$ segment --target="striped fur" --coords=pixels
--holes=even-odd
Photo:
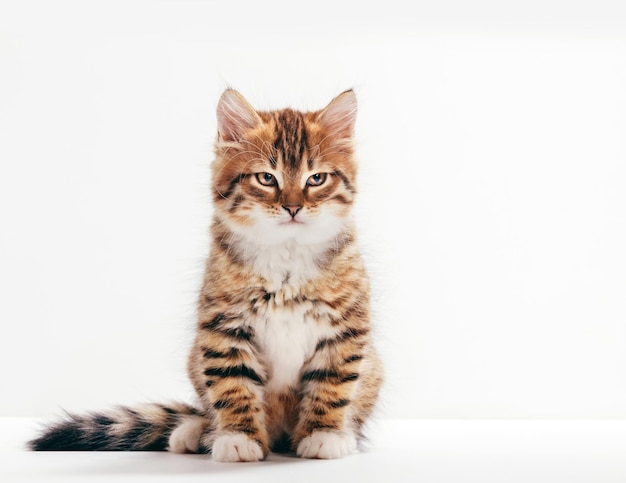
[[[31,449],[40,451],[47,450],[88,451],[94,450],[111,451],[162,451],[167,449],[169,437],[174,429],[186,418],[203,417],[196,408],[180,403],[174,403],[170,405],[156,404],[146,404],[131,408],[123,407],[101,412],[94,412],[84,415],[68,414],[65,419],[56,422],[47,428],[41,436],[30,442]]]
[[[272,450],[295,450],[300,457],[338,458],[354,450],[363,426],[374,407],[382,380],[382,367],[372,343],[368,278],[357,247],[351,211],[356,192],[356,165],[353,154],[352,139],[357,102],[352,90],[339,95],[322,111],[304,113],[288,109],[257,113],[237,91],[226,90],[217,106],[218,130],[212,185],[215,214],[211,229],[212,243],[199,299],[197,335],[189,356],[188,371],[199,399],[199,410],[185,405],[165,406],[157,405],[84,416],[72,416],[48,429],[30,445],[34,449],[135,450],[212,451],[214,459],[225,461],[255,461],[263,458]]]

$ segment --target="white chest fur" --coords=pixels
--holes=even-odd
[[[329,247],[328,242],[316,244],[301,244],[292,239],[271,246],[247,243],[242,251],[246,256],[253,270],[266,280],[266,290],[272,294],[272,298],[252,317],[256,344],[268,371],[267,389],[273,392],[281,392],[297,385],[300,373],[305,362],[313,355],[316,345],[321,339],[331,337],[335,332],[323,315],[325,309],[307,300],[295,302],[301,287],[318,274],[317,258]]]
[[[283,243],[271,246],[256,245],[248,246],[244,252],[247,256],[250,264],[254,271],[264,277],[268,283],[268,289],[273,292],[282,289],[293,289],[299,287],[318,274],[318,264],[316,260],[328,247],[328,243],[313,245],[301,245],[291,240]]]
[[[255,320],[255,338],[260,354],[268,369],[268,381],[265,388],[273,392],[280,392],[297,385],[300,372],[305,361],[312,355],[319,340],[327,336],[329,331],[325,324],[321,324],[308,314],[311,304],[305,302],[300,304],[281,307],[268,306],[266,311]]]

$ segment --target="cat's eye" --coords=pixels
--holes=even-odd
[[[259,183],[265,186],[272,186],[276,185],[276,180],[275,176],[270,173],[266,172],[263,173],[258,173],[257,172],[256,177]]]
[[[319,186],[323,184],[326,180],[327,178],[327,174],[325,173],[318,173],[311,175],[307,180],[307,185],[312,186]]]

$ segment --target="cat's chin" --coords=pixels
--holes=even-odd
[[[224,220],[231,231],[241,239],[245,240],[248,244],[266,246],[288,243],[294,243],[302,245],[322,245],[335,242],[337,236],[346,230],[350,222],[349,218],[339,218],[330,214],[325,214],[314,219],[300,220],[278,220],[261,216],[255,217],[253,223],[244,225],[228,218]]]
[[[259,224],[252,226],[237,227],[232,231],[251,244],[266,246],[293,243],[301,245],[318,245],[332,243],[336,236],[343,230],[327,230],[309,223],[299,222],[292,223],[288,222],[274,225],[269,227],[265,225]]]
[[[260,243],[273,244],[279,244],[287,242],[294,242],[301,245],[321,245],[334,243],[337,236],[345,230],[345,225],[337,222],[333,228],[319,223],[313,223],[299,222],[297,223],[290,223],[282,224],[269,233],[263,229],[264,235],[262,235],[257,238]]]

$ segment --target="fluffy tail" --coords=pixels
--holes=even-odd
[[[171,432],[192,418],[200,427],[204,418],[201,412],[191,406],[181,403],[168,405],[154,404],[145,404],[135,408],[121,407],[106,412],[90,413],[83,415],[68,414],[63,420],[54,423],[43,430],[39,437],[27,443],[31,449],[37,451],[162,451],[167,449]]]

